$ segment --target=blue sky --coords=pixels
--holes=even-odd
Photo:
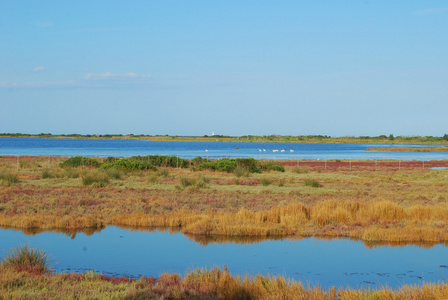
[[[19,1],[0,0],[0,132],[44,133],[117,133],[187,135],[221,134],[226,135],[297,135],[322,134],[334,136],[386,135],[442,135],[448,132],[448,1],[264,1],[169,1]]]

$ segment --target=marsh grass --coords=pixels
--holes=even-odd
[[[318,181],[314,179],[310,179],[308,178],[304,180],[304,185],[309,187],[318,188],[322,187],[322,184]]]
[[[239,178],[242,177],[249,177],[250,174],[249,169],[241,165],[237,165],[233,172],[234,175]]]
[[[291,172],[298,174],[305,174],[309,173],[309,170],[307,169],[297,167],[293,167],[295,168],[291,169]]]
[[[87,172],[82,175],[81,174],[82,183],[84,186],[103,187],[107,186],[109,183],[110,179],[109,174],[103,171],[96,171],[94,172]]]
[[[27,244],[23,244],[14,249],[11,250],[8,255],[4,258],[3,262],[6,266],[11,267],[17,271],[24,271],[32,273],[39,274],[47,273],[51,271],[50,266],[50,262],[45,251],[36,249],[32,247]]]
[[[169,175],[170,174],[167,168],[164,168],[157,172],[157,175],[161,177],[167,178]]]
[[[261,182],[262,186],[268,186],[272,184],[272,180],[271,180],[267,178],[264,178],[260,179],[260,184]]]
[[[4,185],[13,185],[19,183],[18,175],[9,171],[5,170],[0,170],[0,183]]]

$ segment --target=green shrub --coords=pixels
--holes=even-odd
[[[4,258],[3,263],[7,266],[13,268],[17,271],[25,271],[40,274],[46,273],[50,272],[49,261],[45,251],[35,249],[26,244],[18,246],[17,248],[11,250],[8,255]]]
[[[108,174],[105,172],[100,171],[96,172],[90,172],[85,174],[81,176],[83,186],[105,187],[108,184],[110,179]]]
[[[273,170],[271,171],[285,172],[285,170],[284,166],[283,166],[279,164],[271,163],[265,166],[263,166],[264,169],[269,171]]]
[[[322,187],[322,186],[317,180],[311,179],[305,179],[304,184],[306,186],[317,188]]]
[[[76,156],[68,159],[60,164],[61,167],[76,167],[85,166],[98,168],[102,164],[95,159],[90,158],[81,156]]]
[[[118,159],[112,162],[105,163],[102,167],[102,168],[107,170],[113,168],[121,169],[126,170],[132,171],[139,170],[151,170],[155,171],[158,169],[148,161],[131,159],[124,158],[122,159]]]
[[[169,156],[153,155],[149,155],[147,156],[134,156],[129,158],[128,160],[133,161],[141,161],[149,163],[150,165],[162,167],[171,167],[175,168],[176,167],[187,168],[191,165],[189,160],[180,158],[176,156]]]

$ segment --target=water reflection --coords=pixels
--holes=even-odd
[[[243,245],[261,243],[267,241],[298,241],[309,238],[304,236],[272,236],[267,237],[259,236],[234,236],[212,235],[199,235],[184,233],[177,227],[172,228],[164,227],[145,227],[121,225],[119,226],[113,226],[132,232],[144,232],[148,233],[161,232],[166,232],[171,234],[178,233],[183,235],[188,239],[204,247],[213,244],[223,244],[227,243]],[[424,242],[416,241],[412,242],[402,241],[365,241],[361,239],[319,236],[314,238],[321,241],[346,240],[350,240],[364,243],[365,247],[372,249],[382,247],[398,247],[415,246],[428,249],[438,245],[442,245],[448,248],[448,242]],[[96,233],[101,233],[104,228],[63,229],[59,228],[53,229],[29,228],[17,228],[0,226],[0,229],[9,229],[18,230],[27,235],[34,236],[41,233],[49,232],[60,233],[74,240],[78,234],[82,233],[88,236],[94,235]]]
[[[95,270],[106,275],[135,277],[144,276],[159,276],[164,272],[184,274],[192,269],[227,265],[232,274],[247,275],[281,275],[285,277],[323,287],[342,286],[374,288],[384,286],[396,287],[405,284],[418,284],[443,280],[448,272],[448,248],[442,245],[413,245],[376,243],[368,245],[359,241],[344,239],[337,239],[290,237],[286,238],[272,237],[268,239],[214,236],[210,237],[185,235],[175,230],[169,230],[157,228],[135,228],[127,229],[110,226],[104,229],[70,230],[56,231],[0,229],[0,257],[20,244],[26,243],[50,253],[54,262],[53,267],[58,272],[81,272]]]

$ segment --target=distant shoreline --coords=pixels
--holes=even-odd
[[[448,138],[446,135],[442,137],[426,136],[408,136],[388,137],[384,135],[372,137],[365,136],[355,137],[334,137],[318,135],[296,136],[283,136],[279,135],[259,136],[254,136],[250,135],[244,136],[224,136],[220,135],[208,136],[179,136],[157,135],[153,136],[149,135],[135,135],[131,134],[127,135],[108,134],[100,135],[63,134],[59,135],[47,134],[22,134],[0,133],[0,137],[11,138],[51,138],[60,139],[64,138],[77,139],[112,139],[135,140],[190,142],[250,142],[273,143],[333,143],[356,144],[412,144],[435,145],[448,145]],[[368,150],[371,151],[401,151],[399,150]]]
[[[448,152],[448,148],[446,145],[445,147],[431,148],[420,148],[400,147],[390,148],[382,147],[378,147],[368,148],[364,150],[366,151],[373,151],[392,152]]]

